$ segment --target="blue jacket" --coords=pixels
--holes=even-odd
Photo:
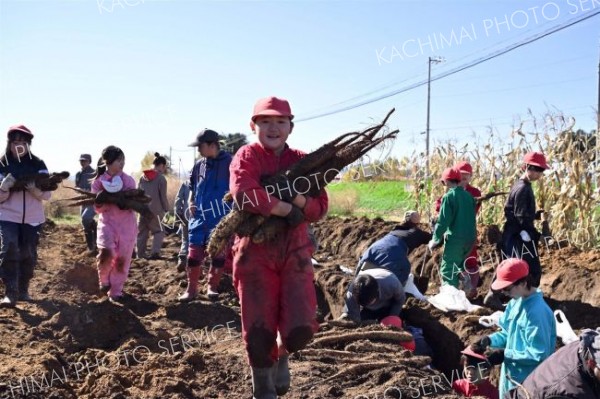
[[[360,263],[367,261],[383,269],[385,269],[395,274],[399,281],[404,285],[409,275],[411,266],[408,257],[408,248],[405,242],[400,238],[391,234],[387,234],[386,236],[372,244],[363,254],[359,262]]]
[[[489,336],[492,347],[504,348],[504,361],[502,365],[499,387],[500,398],[507,392],[516,386],[508,380],[507,374],[518,383],[522,383],[525,379],[534,369],[554,352],[556,341],[556,328],[555,319],[552,311],[545,302],[541,291],[537,289],[535,293],[526,298],[513,299],[509,302],[505,311],[498,323],[502,330]]]
[[[193,202],[197,208],[195,213],[191,218],[189,222],[189,234],[190,244],[202,246],[207,244],[211,232],[218,223],[222,217],[226,215],[230,210],[232,206],[222,201],[225,193],[229,191],[229,168],[232,158],[230,154],[221,150],[215,159],[201,159],[194,166],[190,175],[190,190]]]

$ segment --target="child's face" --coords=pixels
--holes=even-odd
[[[470,183],[472,175],[468,173],[465,173],[461,172],[461,180],[460,185],[464,187],[465,187]]]
[[[253,131],[257,134],[259,142],[266,148],[271,150],[278,154],[284,149],[286,141],[292,130],[290,118],[281,116],[258,116],[255,121],[251,125]]]
[[[158,164],[154,166],[154,170],[163,174],[165,173],[166,169],[166,165],[164,164]]]
[[[466,378],[472,383],[476,383],[486,378],[490,371],[486,367],[484,362],[474,365],[465,366],[463,373],[465,378]]]
[[[121,156],[111,163],[107,165],[107,171],[109,175],[113,176],[123,171],[124,163],[125,165],[125,160],[124,156]]]

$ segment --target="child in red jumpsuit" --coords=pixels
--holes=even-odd
[[[250,125],[252,130],[258,136],[258,142],[244,146],[236,153],[230,166],[230,190],[236,202],[243,210],[267,216],[282,216],[288,223],[288,228],[273,241],[255,244],[250,237],[236,237],[233,249],[234,262],[233,267],[234,284],[241,302],[242,334],[252,372],[253,392],[255,399],[274,399],[286,393],[290,385],[288,354],[304,348],[317,330],[316,313],[317,302],[313,282],[314,273],[311,259],[314,248],[308,233],[308,224],[318,220],[326,214],[328,202],[327,194],[323,189],[316,198],[290,194],[289,202],[282,201],[268,192],[260,185],[261,177],[274,175],[286,169],[304,157],[305,153],[289,148],[286,141],[293,128],[293,115],[287,100],[269,96],[256,102]]]
[[[97,168],[96,177],[92,184],[91,191],[97,195],[95,210],[99,215],[97,245],[99,252],[97,259],[97,265],[101,292],[108,294],[111,302],[121,302],[123,298],[122,290],[128,275],[137,235],[137,223],[134,211],[129,209],[121,209],[116,205],[99,201],[103,192],[116,192],[136,189],[136,183],[134,179],[123,172],[125,160],[124,153],[119,147],[109,146],[102,151],[102,155]]]

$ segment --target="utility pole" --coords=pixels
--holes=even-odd
[[[430,96],[431,74],[431,66],[432,62],[435,63],[440,63],[445,60],[441,57],[435,57],[428,57],[428,72],[427,95],[427,109],[426,134],[426,179],[430,178],[429,177],[429,171],[430,139]]]
[[[596,168],[597,170],[600,165],[600,148],[599,150],[600,142],[600,44],[599,47],[599,52],[598,75],[598,86],[597,109],[597,116],[596,114],[597,119],[596,140],[596,156],[595,160]]]

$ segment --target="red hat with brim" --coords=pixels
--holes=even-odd
[[[454,167],[456,169],[461,173],[465,173],[472,174],[473,172],[472,166],[467,162],[465,161],[460,161],[462,162],[458,162]]]
[[[486,361],[488,361],[487,357],[483,354],[478,354],[480,353],[474,352],[469,346],[462,351],[460,352],[463,354],[467,356],[477,358]]]
[[[443,171],[443,172],[441,176],[441,181],[446,181],[450,180],[461,181],[461,177],[460,173],[457,169],[453,168],[448,168]]]
[[[492,283],[491,288],[496,291],[502,290],[519,280],[525,277],[529,274],[529,267],[526,261],[515,258],[511,258],[503,261],[498,267],[496,274],[496,280]]]
[[[18,132],[23,133],[28,135],[32,138],[34,137],[33,133],[26,127],[23,125],[15,125],[10,127],[7,133],[7,137],[12,132]]]
[[[546,159],[544,154],[539,152],[530,152],[526,154],[525,155],[523,161],[525,164],[530,165],[536,166],[545,169],[549,169],[550,167],[547,163]]]
[[[272,96],[270,97],[262,98],[257,101],[254,107],[253,115],[251,119],[254,121],[259,116],[281,116],[288,117],[292,120],[294,118],[288,101],[284,99]]]

